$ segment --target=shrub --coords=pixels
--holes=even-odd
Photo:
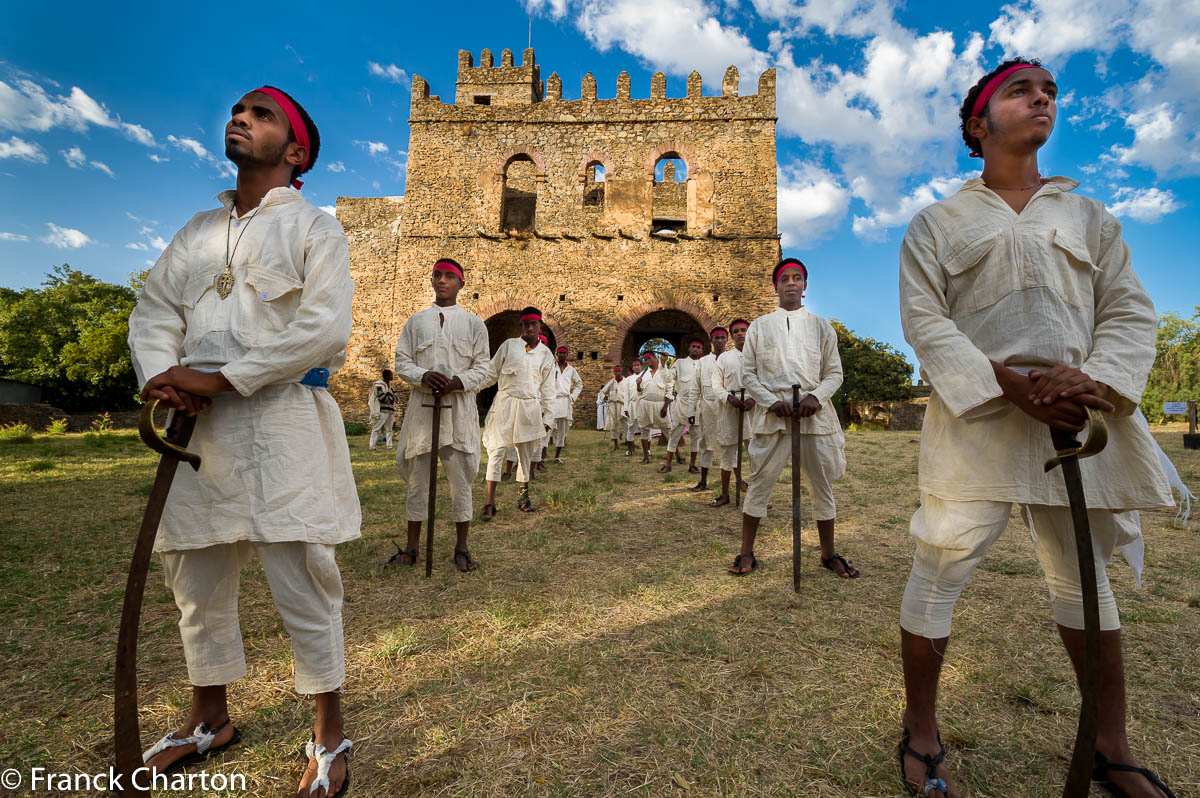
[[[15,422],[0,427],[0,441],[8,443],[31,443],[33,440],[33,429],[26,424],[19,422]]]
[[[68,420],[65,418],[55,418],[46,426],[45,433],[48,435],[62,435],[68,432]]]
[[[359,436],[367,434],[369,430],[366,424],[359,422],[344,422],[345,434],[348,436]]]

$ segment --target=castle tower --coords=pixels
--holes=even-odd
[[[337,212],[350,240],[352,272],[356,285],[354,326],[347,365],[334,379],[333,390],[350,419],[364,415],[366,390],[381,368],[390,367],[398,335],[409,315],[431,303],[430,270],[437,257],[450,256],[465,266],[468,279],[458,301],[487,322],[492,351],[518,331],[518,310],[530,303],[542,308],[553,344],[566,345],[586,384],[575,413],[578,424],[594,420],[595,393],[609,380],[613,363],[627,364],[650,338],[664,338],[682,355],[688,338],[736,316],[752,318],[775,306],[768,273],[781,254],[776,215],[775,70],[761,74],[756,95],[738,96],[736,68],[725,72],[721,96],[704,96],[698,72],[688,77],[686,98],[667,98],[663,74],[653,76],[649,98],[632,99],[629,76],[623,72],[611,92],[599,91],[591,73],[582,78],[578,99],[563,99],[562,79],[553,73],[543,83],[530,48],[516,66],[511,51],[503,51],[499,66],[485,49],[477,67],[470,52],[460,52],[454,104],[443,103],[422,78],[413,76],[406,195],[399,198],[338,198]]]

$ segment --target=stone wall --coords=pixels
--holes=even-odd
[[[880,425],[889,430],[920,430],[928,403],[928,399],[921,398],[909,401],[854,401],[846,404],[846,420],[849,424],[872,425]]]
[[[613,99],[600,99],[590,74],[583,79],[580,99],[565,101],[557,74],[542,83],[530,49],[516,66],[507,50],[496,67],[486,50],[477,68],[470,53],[460,53],[456,104],[444,104],[418,75],[413,78],[406,194],[403,198],[338,198],[337,214],[350,240],[352,275],[356,284],[353,331],[347,364],[330,385],[347,418],[363,418],[367,388],[382,367],[390,367],[398,335],[409,315],[431,303],[430,269],[437,257],[450,256],[465,266],[467,278],[459,303],[486,320],[493,337],[512,327],[496,317],[532,303],[542,310],[554,343],[568,347],[586,385],[575,412],[579,424],[594,417],[595,392],[610,378],[613,362],[626,360],[649,335],[660,334],[682,349],[685,336],[738,316],[753,318],[776,305],[768,271],[781,255],[776,219],[775,72],[762,74],[756,95],[737,97],[737,70],[727,71],[720,96],[703,96],[698,73],[689,78],[686,98],[665,98],[665,77],[654,75],[649,99],[632,99],[629,75],[622,73]],[[682,160],[685,180],[655,183],[655,166],[665,158]],[[660,207],[679,220],[663,229],[650,223]],[[505,199],[533,204],[531,228],[524,205],[505,208]],[[602,183],[589,178],[597,164],[604,168]]]

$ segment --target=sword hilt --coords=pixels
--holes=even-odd
[[[195,417],[189,417],[185,413],[176,411],[167,429],[166,437],[160,436],[154,425],[154,413],[159,403],[159,398],[152,398],[142,408],[139,418],[139,433],[142,440],[149,448],[165,456],[173,457],[187,463],[195,470],[199,470],[201,462],[200,457],[184,448],[179,443],[185,444],[190,437],[191,429],[195,423]]]
[[[1047,473],[1059,465],[1068,457],[1084,458],[1096,455],[1106,447],[1108,436],[1107,424],[1102,413],[1094,408],[1085,406],[1088,417],[1088,434],[1083,444],[1080,446],[1076,433],[1057,429],[1051,428],[1051,438],[1057,454],[1046,461],[1044,469]]]
[[[792,402],[792,406],[794,417],[798,412],[800,401],[800,391],[801,387],[798,383],[792,386],[792,393],[793,397]]]

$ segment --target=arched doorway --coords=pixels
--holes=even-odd
[[[680,309],[668,308],[653,311],[638,317],[627,327],[620,345],[620,363],[627,364],[642,352],[645,344],[653,339],[662,339],[670,344],[674,351],[668,354],[686,353],[688,340],[695,335],[707,341],[705,325],[692,314]]]
[[[515,309],[506,309],[492,315],[485,320],[489,342],[489,356],[493,356],[504,341],[521,335],[520,311]],[[477,397],[477,405],[481,421],[485,419],[497,391],[496,384],[480,391]],[[552,352],[556,346],[556,336],[551,326],[543,322],[542,333],[548,337],[548,345]]]

